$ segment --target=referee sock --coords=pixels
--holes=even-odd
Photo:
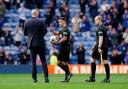
[[[61,69],[65,71],[65,65],[64,64],[60,62],[58,65]]]
[[[106,73],[106,79],[110,79],[110,69],[108,64],[104,64],[105,69]]]
[[[96,67],[96,63],[92,62],[91,65],[91,78],[95,78]]]
[[[65,71],[65,79],[66,79],[68,74],[70,74],[69,68],[68,65],[64,65],[63,63],[59,63],[58,65],[61,69]]]
[[[70,73],[68,65],[65,65],[65,69],[66,75],[69,75]]]
[[[64,65],[63,63],[59,63],[58,65],[61,69],[65,71],[66,74],[70,74],[68,65]]]

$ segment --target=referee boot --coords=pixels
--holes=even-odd
[[[37,83],[37,79],[33,79],[33,82],[36,83]]]
[[[45,79],[45,83],[49,83],[49,79]]]
[[[71,72],[67,77],[66,81],[69,82],[69,81],[73,75]]]
[[[90,77],[85,80],[87,82],[95,82],[95,78]]]
[[[106,79],[106,78],[100,82],[104,83],[110,83],[110,79]]]
[[[68,76],[67,74],[67,78],[66,76],[65,80],[59,81],[62,82],[69,82],[71,78],[73,75],[71,72]]]

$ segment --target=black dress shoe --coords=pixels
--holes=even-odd
[[[45,83],[49,83],[49,79],[45,79]]]
[[[95,78],[89,77],[89,78],[84,81],[88,82],[95,82]]]
[[[104,83],[110,83],[110,79],[106,79],[106,78],[100,82]]]

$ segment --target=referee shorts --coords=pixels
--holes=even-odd
[[[60,47],[57,58],[59,61],[68,62],[69,62],[70,49],[70,46],[66,45],[64,46],[60,46]]]
[[[98,47],[95,46],[92,53],[92,58],[96,59],[100,59],[100,53],[98,51]],[[108,48],[106,46],[105,48],[101,48],[102,50],[102,54],[103,60],[108,60]]]

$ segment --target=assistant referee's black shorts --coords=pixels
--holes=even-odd
[[[99,47],[95,46],[92,53],[92,58],[96,59],[100,59],[100,53],[98,52],[98,48]],[[105,47],[100,49],[102,49],[102,54],[103,60],[108,60],[108,49],[109,48]]]
[[[70,49],[70,46],[68,45],[62,45],[64,46],[60,46],[57,58],[59,61],[68,62],[69,62]]]

